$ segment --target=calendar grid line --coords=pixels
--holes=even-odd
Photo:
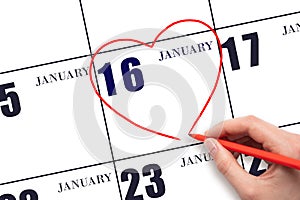
[[[90,56],[90,54],[85,55],[79,56],[63,59],[55,61],[53,61],[45,63],[34,65],[26,67],[23,67],[11,70],[4,71],[0,72],[0,75],[7,74],[20,71],[36,68],[40,67],[54,64],[59,63],[60,63],[73,60],[79,59]]]
[[[99,99],[101,107],[103,118],[104,119],[105,129],[107,134],[109,146],[111,154],[113,166],[114,167],[115,177],[117,181],[117,183],[120,199],[123,200],[122,194],[121,191],[120,184],[116,167],[115,159],[111,141],[109,132],[106,118],[104,108],[103,103],[101,99]],[[88,32],[85,18],[82,4],[81,0],[79,0],[81,12],[85,30],[87,40],[90,53],[91,58],[93,56],[92,51]],[[96,73],[94,62],[93,63],[93,68],[95,76],[96,81],[97,89],[100,95],[100,90]]]
[[[292,123],[278,126],[278,128],[282,128],[291,126],[298,125],[300,124],[300,122],[294,122],[296,123]]]
[[[80,170],[88,168],[95,167],[103,165],[112,163],[114,161],[110,160],[112,161],[109,161],[93,164],[79,167],[50,173],[36,176],[29,177],[27,178],[19,179],[11,181],[0,183],[0,186],[7,185],[11,184],[28,180],[36,179],[54,175],[61,174],[74,171]],[[191,144],[190,144],[163,150],[137,155],[123,158],[115,159],[115,162],[125,161],[131,159],[152,155],[165,152],[171,151],[179,149],[191,147],[204,144],[202,143],[204,142],[199,142]],[[294,122],[296,123],[292,123],[278,126],[278,128],[288,127],[290,126],[299,125],[300,123],[300,122]]]
[[[218,30],[227,29],[229,28],[245,25],[259,22],[264,21],[270,20],[274,19],[288,16],[298,14],[300,14],[300,11],[298,11],[294,12],[280,15],[277,15],[270,17],[254,20],[246,22],[239,23],[230,25],[217,28],[215,29]]]
[[[232,118],[234,118],[234,114],[233,110],[232,105],[230,94],[227,80],[226,75],[224,68],[223,62],[222,64],[222,71],[224,79],[227,95],[230,108],[230,110]],[[215,27],[215,22],[212,9],[211,0],[208,0],[211,16],[214,30],[217,32],[216,25]],[[220,53],[220,50],[218,46],[219,51]]]
[[[90,54],[86,54],[88,55],[84,55],[68,58],[59,60],[43,63],[25,67],[23,67],[11,70],[4,71],[0,72],[0,75],[29,69],[40,67],[44,66],[58,63],[68,61],[82,58],[90,56]],[[258,22],[263,21],[270,20],[282,17],[290,16],[291,15],[300,14],[300,11],[296,11],[298,12],[287,13],[287,14],[278,15],[271,17],[264,18],[241,23],[235,24],[230,25],[221,27],[216,27],[215,30],[216,31],[220,30],[244,25]],[[202,33],[209,32],[209,30],[204,30],[206,31],[200,31],[192,33],[182,35],[174,37],[161,39],[162,40],[157,40],[157,42],[165,41],[178,38],[190,36],[195,35]],[[112,52],[120,50],[128,49],[134,47],[140,46],[139,44],[137,45],[133,45],[119,48],[105,51],[99,53],[99,54]],[[148,44],[152,43],[152,41],[150,42],[146,42],[146,44]]]
[[[122,158],[117,159],[114,161],[118,162],[132,159],[142,157],[151,155],[165,152],[176,150],[184,148],[187,148],[203,144],[203,142],[196,142],[196,143],[180,146],[167,149],[165,149],[161,150],[148,153],[138,155]]]
[[[109,164],[113,163],[112,159],[111,161],[108,161],[94,164],[90,165],[83,166],[55,172],[50,173],[41,175],[24,178],[6,182],[0,183],[0,186],[7,185],[19,182],[35,179],[41,178],[54,175],[61,174],[74,171],[85,169],[93,167],[101,166],[102,165]],[[186,145],[172,148],[168,149],[161,150],[143,154],[128,157],[116,159],[115,160],[114,162],[116,162],[124,161],[141,157],[157,154],[180,149],[187,148],[203,144],[203,142],[197,142],[195,143]]]
[[[54,172],[46,174],[38,175],[39,176],[34,176],[26,178],[19,179],[11,181],[0,183],[0,186],[7,185],[24,181],[35,179],[41,178],[54,175],[61,174],[74,171],[80,170],[88,168],[95,167],[107,164],[109,164],[113,161],[105,161],[107,162],[98,163],[90,165],[82,166],[81,167],[73,168],[65,170]]]
[[[50,62],[34,65],[17,69],[0,72],[0,75],[25,70],[40,67],[44,66],[58,63],[68,61],[82,58],[90,56],[92,56],[95,54],[89,54],[85,55],[69,58],[64,59]],[[161,42],[175,39],[185,37],[199,34],[208,32],[211,30],[206,30],[204,31],[200,31],[182,35],[168,38],[161,39],[156,41],[157,42]],[[142,46],[142,44],[135,44],[137,45],[132,45],[114,49],[103,51],[99,52],[98,55],[108,53],[132,48]],[[149,42],[145,42],[145,44],[150,44],[153,42],[151,41]]]
[[[225,71],[224,68],[223,62],[222,64],[222,71],[225,84],[226,91],[229,105],[231,114],[231,117],[234,118],[234,115],[232,103],[229,90],[228,84]],[[211,1],[212,0],[208,0],[211,16],[214,30],[217,32],[216,25],[215,26],[215,21],[212,8]],[[245,169],[244,161],[242,156],[239,156],[241,161],[242,168]],[[220,51],[219,47],[218,45],[219,53]]]

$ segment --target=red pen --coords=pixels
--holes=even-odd
[[[300,160],[295,159],[285,156],[269,152],[240,144],[232,142],[226,140],[218,139],[218,142],[223,145],[226,149],[237,152],[241,153],[271,162],[292,168],[294,168],[300,170]],[[206,136],[199,134],[188,134],[195,139],[200,141],[204,141],[206,138]]]

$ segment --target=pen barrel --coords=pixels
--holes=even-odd
[[[293,168],[300,170],[300,160],[295,159],[285,156],[262,150],[232,142],[224,140],[219,139],[218,141],[227,149],[233,151],[241,153],[258,158],[267,161],[285,166]]]
[[[218,139],[219,143],[227,149],[233,151],[241,153],[258,158],[273,163],[278,164],[292,168],[299,170],[300,170],[300,160],[294,159],[289,157],[274,153],[265,151],[265,150],[258,149],[240,144],[233,142],[228,141],[226,140]],[[198,140],[203,141],[206,139],[206,136],[199,134],[190,134],[190,136]]]

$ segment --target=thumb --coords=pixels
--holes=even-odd
[[[231,153],[220,144],[216,139],[212,138],[207,138],[204,143],[206,147],[209,151],[215,162],[218,169],[238,192],[243,191],[249,186],[252,181],[253,177],[250,175],[243,169],[241,167]]]

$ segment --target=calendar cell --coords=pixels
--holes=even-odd
[[[298,22],[299,14],[245,25],[218,31],[223,44],[224,54],[224,67],[227,78],[230,96],[235,117],[250,115],[255,115],[269,122],[278,126],[298,122],[300,118],[300,112],[298,104],[299,100],[299,95],[294,95],[298,89],[299,82],[298,73],[299,75],[298,56],[300,33],[294,32],[285,35],[285,27],[291,25],[295,27]],[[227,43],[231,40],[230,44]]]
[[[38,178],[34,178],[2,185],[0,187],[0,200],[13,200],[15,199],[22,200],[57,199],[62,199],[66,200],[77,199],[97,199],[101,198],[106,199],[119,199],[118,188],[118,184],[112,164],[104,164],[91,167],[75,170],[77,171],[72,171],[43,176]]]
[[[1,75],[1,101],[0,106],[3,113],[0,113],[1,127],[1,142],[0,149],[3,153],[1,157],[3,164],[0,171],[1,182],[5,182],[13,180],[84,166],[94,164],[98,162],[88,152],[83,143],[84,139],[83,132],[80,131],[82,127],[77,127],[77,122],[84,119],[77,118],[78,113],[86,112],[87,107],[94,108],[90,118],[91,122],[94,115],[102,115],[100,102],[95,96],[90,86],[80,88],[91,95],[90,105],[86,104],[80,107],[76,103],[76,109],[73,101],[75,88],[78,87],[77,81],[88,80],[87,72],[89,67],[84,64],[85,58],[55,64],[35,69],[25,70]],[[100,162],[104,162],[112,160],[107,137],[101,144],[102,151],[105,155]],[[95,135],[94,129],[86,124],[85,131]],[[96,122],[93,124],[104,126],[103,122],[100,123]]]
[[[98,83],[101,93],[101,97],[109,104],[104,107],[105,118],[98,115],[98,121],[106,121],[112,145],[112,149],[116,159],[120,159],[133,156],[162,150],[185,145],[195,142],[187,134],[204,106],[217,79],[218,69],[220,61],[218,46],[214,37],[210,32],[191,37],[194,39],[181,38],[157,43],[153,49],[140,46],[136,48],[126,49],[100,54],[94,60],[96,75],[98,79],[93,82]],[[202,133],[213,125],[230,117],[230,111],[227,97],[225,93],[224,79],[221,77],[217,85],[217,89],[207,107],[196,126],[192,131]],[[136,126],[132,122],[152,130],[180,139],[180,141],[167,138]],[[125,65],[126,69],[129,61],[129,68],[132,76],[126,77],[121,73]],[[137,88],[132,90],[126,86],[127,80]],[[105,128],[100,130],[105,133]]]
[[[1,27],[0,50],[1,59],[0,62],[0,72],[8,71],[42,64],[89,54],[89,50],[87,45],[85,32],[80,9],[79,2],[67,0],[68,1],[44,1],[31,0],[27,1],[11,1],[1,3],[0,10]]]
[[[266,19],[267,18],[271,18],[282,15],[286,15],[290,13],[299,12],[299,6],[298,2],[293,0],[281,1],[274,1],[271,3],[267,1],[252,0],[247,2],[241,1],[236,0],[222,1],[211,0],[213,16],[214,16],[216,27],[217,28],[225,27],[237,24],[241,24],[253,21]]]
[[[111,1],[103,3],[103,2],[88,0],[90,1],[83,1],[83,6],[92,49],[95,49],[100,44],[113,36],[126,32],[134,30],[152,28],[163,29],[169,24],[175,21],[185,19],[198,19],[203,21],[212,26],[212,23],[208,1],[199,1],[191,0],[184,2],[178,2],[162,1],[158,4],[154,2],[141,2],[136,0],[130,2]],[[182,25],[177,29],[180,34],[187,34],[207,30],[203,26],[201,27],[190,24],[188,25]],[[148,38],[143,42],[151,42],[158,33],[149,33],[146,35],[137,35],[135,39]],[[144,9],[133,9],[137,6],[142,6]],[[167,7],[172,8],[167,11],[165,9]],[[170,13],[166,16],[166,12]],[[173,17],[169,18],[171,14]],[[120,16],[118,17],[111,17],[113,16]],[[196,6],[190,6],[192,5],[198,5]]]
[[[140,199],[149,199],[153,198],[152,195],[156,195],[158,199],[193,199],[196,197],[206,199],[215,199],[219,197],[226,199],[239,199],[235,191],[229,185],[225,185],[226,180],[217,170],[212,158],[202,143],[193,147],[187,147],[182,155],[181,149],[177,149],[157,154],[148,155],[117,162],[118,176],[122,178],[120,183],[123,199],[131,199],[135,198]],[[175,159],[171,162],[166,164],[163,159],[171,156]],[[173,156],[177,154],[177,158]]]

